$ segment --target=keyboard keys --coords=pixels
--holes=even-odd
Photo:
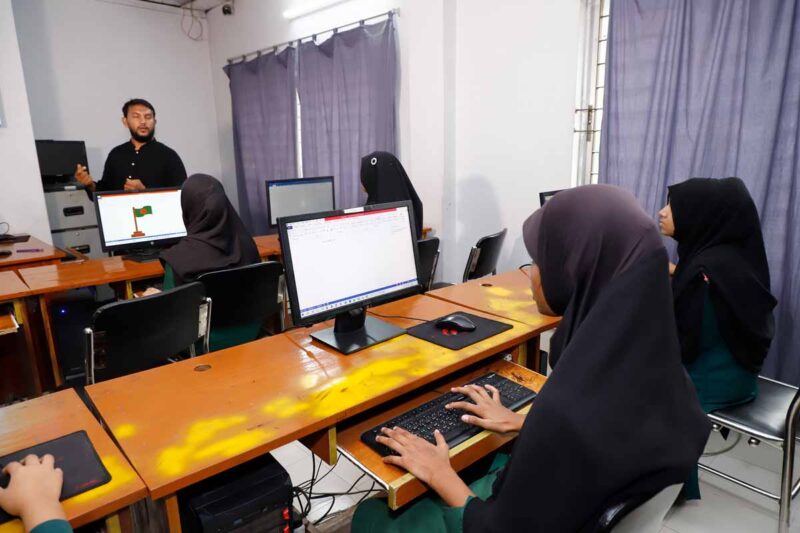
[[[405,413],[381,424],[363,433],[361,437],[362,441],[382,456],[396,453],[375,440],[383,427],[400,427],[430,442],[435,444],[434,430],[438,429],[443,435],[449,446],[453,447],[481,431],[479,427],[464,423],[461,419],[463,411],[445,409],[445,405],[458,401],[469,401],[468,397],[460,393],[448,392]],[[491,385],[500,391],[501,403],[512,410],[516,410],[532,400],[536,396],[535,392],[495,373],[490,373],[470,382],[479,386]]]

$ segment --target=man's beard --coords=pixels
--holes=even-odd
[[[134,129],[129,128],[132,138],[138,142],[143,143],[147,143],[151,141],[154,137],[155,131],[155,127],[146,135],[141,135]]]

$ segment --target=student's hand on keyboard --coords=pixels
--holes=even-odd
[[[435,445],[401,428],[396,427],[392,429],[382,428],[382,435],[375,438],[378,442],[396,451],[401,455],[396,456],[392,455],[384,457],[384,462],[400,467],[406,470],[439,494],[446,504],[452,507],[464,506],[468,498],[475,495],[458,475],[450,464],[449,451],[445,438],[438,430],[434,430]]]
[[[382,428],[382,435],[376,437],[377,442],[390,448],[400,454],[384,457],[384,462],[398,466],[408,471],[417,478],[427,484],[435,477],[443,472],[453,470],[450,464],[449,449],[444,437],[437,429],[434,433],[435,445],[399,427],[392,428]]]
[[[494,387],[488,384],[485,388],[475,385],[468,385],[464,387],[451,388],[452,392],[460,393],[468,397],[472,402],[464,401],[454,402],[447,405],[446,409],[458,409],[470,413],[462,416],[464,422],[492,431],[500,433],[515,432],[520,430],[525,419],[525,415],[516,413],[502,405],[499,391]]]

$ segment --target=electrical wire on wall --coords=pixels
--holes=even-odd
[[[204,25],[202,19],[195,10],[191,2],[188,7],[182,7],[181,28],[184,33],[191,39],[195,41],[202,41],[204,36]],[[186,19],[188,14],[191,20],[187,27]]]

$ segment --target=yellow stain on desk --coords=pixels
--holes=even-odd
[[[318,387],[304,387],[312,389],[308,397],[297,399],[286,396],[274,399],[262,407],[262,412],[282,418],[288,418],[307,411],[314,418],[324,418],[407,383],[413,378],[425,375],[456,362],[464,355],[444,348],[430,345],[412,337],[403,336],[371,348],[372,358],[366,361],[360,366],[349,369],[346,375],[324,382]],[[301,380],[301,384],[305,385],[312,382],[321,382],[321,378],[313,380],[304,376]]]
[[[64,503],[66,509],[71,505],[85,503],[106,495],[114,491],[119,487],[128,483],[135,479],[136,475],[131,467],[119,458],[114,456],[105,456],[100,459],[111,476],[110,482],[78,495],[71,498]]]
[[[514,291],[503,287],[493,286],[491,287],[487,287],[486,290],[491,295],[504,298],[512,295]]]
[[[191,462],[205,460],[215,456],[226,457],[237,455],[252,448],[265,441],[271,436],[272,432],[262,429],[246,429],[229,436],[219,437],[222,433],[242,425],[249,419],[245,416],[238,415],[228,417],[197,421],[188,430],[183,444],[166,448],[158,454],[157,466],[161,474],[165,476],[176,476],[185,472]]]
[[[131,437],[136,434],[136,426],[132,424],[122,424],[112,431],[112,432],[117,439],[123,439]]]

